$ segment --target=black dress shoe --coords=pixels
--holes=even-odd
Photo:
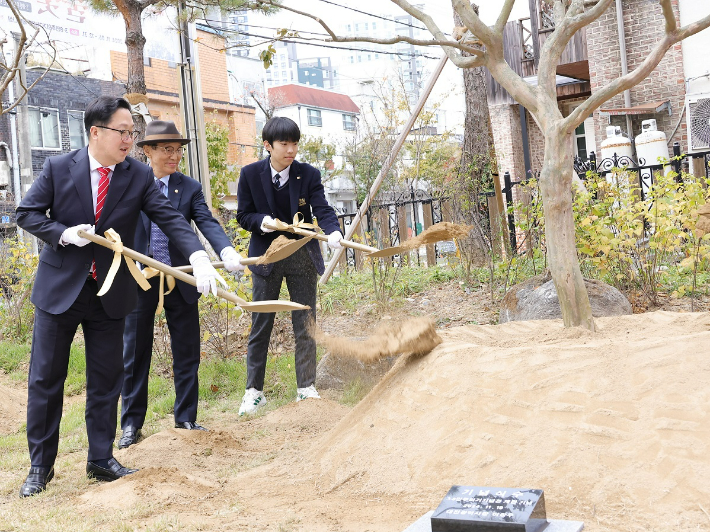
[[[140,435],[140,430],[132,426],[128,426],[123,429],[122,435],[118,443],[118,448],[123,449],[137,443],[137,441]]]
[[[29,473],[19,492],[20,497],[28,497],[40,493],[46,489],[46,484],[54,477],[54,470],[53,466],[48,468],[44,467],[32,466],[29,471]]]
[[[176,422],[175,424],[175,428],[185,429],[190,430],[195,430],[208,431],[208,429],[194,422],[186,421],[184,422]]]
[[[106,468],[100,466],[91,461],[87,462],[86,471],[88,478],[94,478],[100,481],[113,481],[135,472],[139,470],[135,469],[130,469],[123,466],[114,458],[108,460],[108,467]]]

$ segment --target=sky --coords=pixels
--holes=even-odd
[[[318,16],[338,35],[342,35],[344,25],[354,18],[362,20],[363,14],[352,10],[389,17],[396,14],[403,14],[403,10],[389,0],[283,0],[284,5]],[[463,126],[464,108],[461,71],[449,62],[437,82],[430,101],[440,101],[446,117],[446,127],[460,132]],[[267,35],[273,34],[275,28],[290,28],[304,35],[308,32],[324,33],[322,26],[313,20],[285,10],[266,18],[250,12],[249,19],[252,32]],[[424,5],[423,10],[432,16],[439,27],[448,34],[453,28],[451,0],[409,0],[416,5]],[[484,23],[491,25],[496,22],[503,0],[478,0],[480,16]],[[509,21],[529,16],[528,0],[516,0]],[[368,78],[373,77],[365,70],[369,65],[363,61],[358,77]],[[432,47],[425,53],[430,56],[439,57],[444,53],[437,47]],[[315,56],[327,53],[324,49],[312,48]],[[433,69],[436,61],[431,59],[428,70]],[[358,46],[357,42],[346,46]],[[428,74],[425,67],[425,80]],[[421,38],[428,38],[427,33]],[[379,20],[373,17],[373,21]]]

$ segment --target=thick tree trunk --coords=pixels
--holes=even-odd
[[[142,32],[142,12],[145,7],[135,0],[119,0],[114,3],[123,16],[126,28],[127,66],[126,96],[130,103],[134,105],[142,102],[147,104],[147,90],[145,81],[144,58],[144,48],[146,40]],[[142,116],[133,114],[135,129],[140,132],[139,139],[144,136],[146,124]],[[132,156],[141,160],[145,160],[142,150],[134,144],[131,152]]]
[[[469,262],[477,257],[481,258],[491,252],[491,244],[486,237],[484,227],[488,224],[482,218],[479,208],[480,194],[484,188],[484,182],[490,179],[490,168],[492,156],[492,134],[490,128],[490,119],[487,98],[487,87],[484,67],[462,69],[466,111],[463,143],[459,174],[456,184],[457,188],[452,195],[452,205],[459,222],[474,225],[477,229],[466,239],[460,242],[461,249],[468,255]],[[463,23],[458,13],[454,12],[454,25],[461,27]],[[478,7],[472,3],[473,9],[478,13]],[[464,51],[463,56],[471,56]]]
[[[565,327],[580,326],[593,331],[595,329],[589,298],[581,272],[576,249],[574,220],[572,206],[572,171],[573,159],[569,134],[565,134],[555,127],[545,128],[545,141],[544,162],[540,177],[540,185],[543,201],[545,221],[545,231],[550,269],[557,292]]]

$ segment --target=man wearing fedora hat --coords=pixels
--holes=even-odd
[[[182,137],[173,121],[152,121],[147,126],[144,139],[136,143],[145,151],[159,188],[187,221],[195,224],[224,262],[226,270],[233,271],[245,269],[240,263],[241,257],[232,246],[222,227],[212,215],[205,201],[200,182],[177,171],[184,147],[191,140]],[[136,443],[146,415],[148,395],[148,382],[154,335],[154,319],[162,288],[159,277],[150,278],[151,289],[147,291],[138,290],[138,305],[126,319],[123,354],[124,362],[124,380],[122,390],[121,437],[117,447],[124,448]],[[162,298],[171,340],[175,393],[174,415],[175,427],[192,430],[207,430],[196,423],[198,396],[198,371],[200,360],[200,336],[198,306],[199,293],[194,287],[177,280],[175,288]],[[170,266],[182,266],[190,263],[175,244],[167,238],[143,212],[136,229],[134,249]]]

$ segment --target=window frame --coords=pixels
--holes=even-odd
[[[37,146],[33,145],[32,133],[31,132],[32,128],[30,126],[30,144],[31,149],[55,151],[62,151],[61,140],[61,125],[59,113],[59,108],[52,108],[41,106],[28,106],[28,113],[35,111],[39,113],[39,122],[40,126],[39,129],[42,140],[42,146]],[[43,112],[48,112],[53,113],[56,117],[56,125],[57,123],[56,133],[57,147],[50,146],[46,146],[44,133],[44,129],[42,125]]]
[[[82,149],[88,145],[88,140],[84,126],[84,121],[85,111],[69,109],[67,111],[67,122],[69,141],[69,146],[71,150]],[[71,130],[70,121],[75,113],[80,114],[79,124],[83,142],[83,146],[76,147],[72,145],[72,134]]]
[[[355,131],[356,127],[355,115],[348,114],[342,113],[343,131]]]
[[[307,108],[307,119],[309,127],[322,127],[322,115],[321,110],[313,108]]]

